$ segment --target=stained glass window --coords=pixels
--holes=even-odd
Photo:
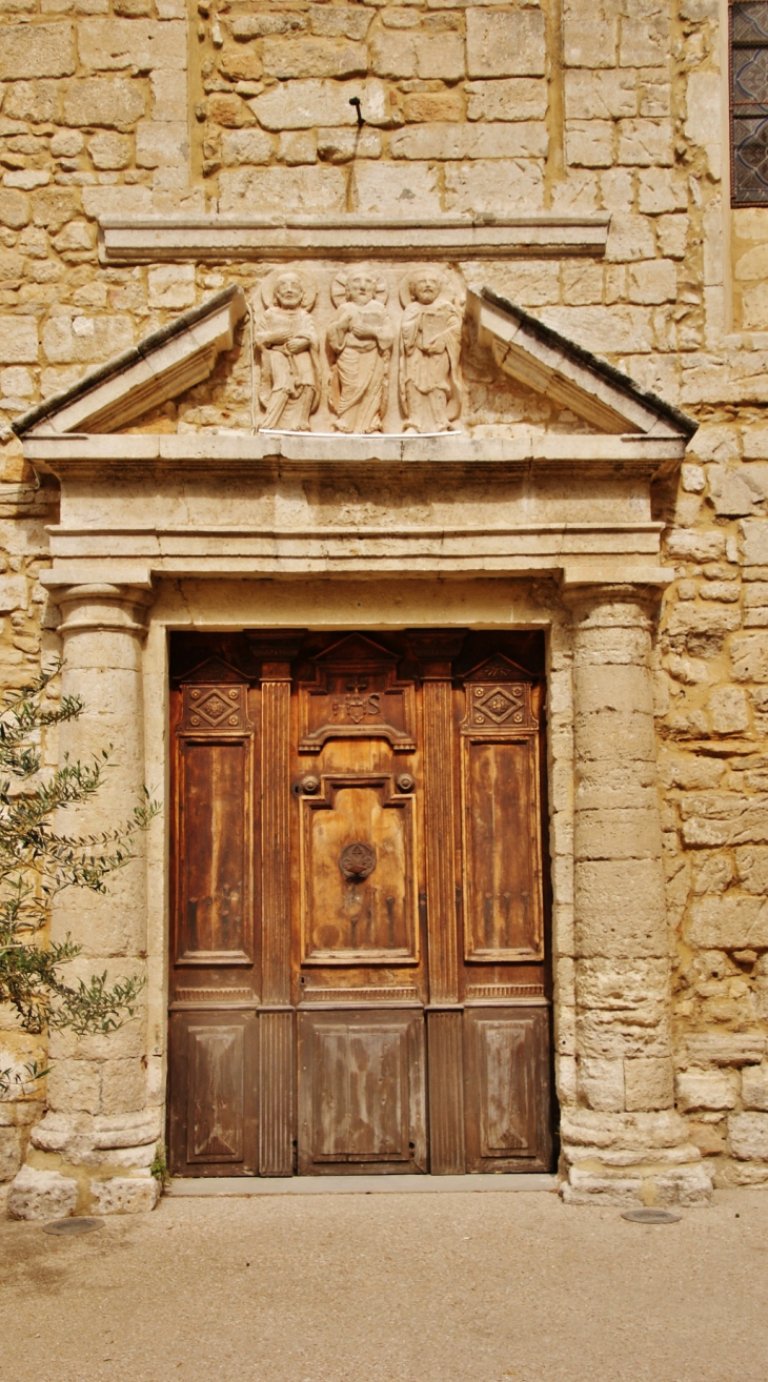
[[[731,182],[732,202],[736,205],[768,205],[768,0],[732,0],[730,7],[731,33]]]

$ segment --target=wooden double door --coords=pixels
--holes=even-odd
[[[552,1158],[549,988],[542,839],[543,654],[537,635],[415,631],[399,634],[174,635],[172,642],[173,848],[170,1010],[169,1154],[172,1173],[197,1176],[516,1171],[549,1170]]]

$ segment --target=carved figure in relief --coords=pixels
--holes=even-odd
[[[442,275],[429,269],[420,269],[409,275],[401,286],[401,299],[405,308],[401,324],[399,348],[399,396],[405,432],[438,432],[454,430],[461,408],[460,346],[461,340],[461,312],[447,295]]]
[[[310,314],[317,292],[306,277],[294,271],[284,271],[266,280],[261,291],[267,311],[256,323],[254,343],[261,356],[261,380],[259,400],[265,410],[260,429],[310,430],[310,415],[316,411],[320,400],[320,351],[318,335]]]
[[[370,433],[381,431],[387,402],[390,358],[394,339],[394,329],[385,310],[386,292],[384,284],[372,270],[359,268],[337,274],[330,295],[339,312],[327,329],[327,347],[331,363],[329,406],[336,419],[335,429],[347,433]]]

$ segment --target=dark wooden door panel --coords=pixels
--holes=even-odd
[[[466,1116],[467,1170],[476,1172],[525,1170],[540,1171],[549,1170],[552,1150],[549,1092],[549,1016],[547,1008],[526,1009],[520,1008],[468,1009],[465,1013]]]
[[[184,739],[180,755],[179,810],[180,817],[179,848],[184,865],[180,880],[176,963],[186,965],[212,966],[253,963],[251,830],[247,805],[250,800],[249,741],[209,740]]]
[[[172,640],[173,819],[169,1150],[174,1174],[287,1176],[293,1174],[519,1171],[547,1168],[551,1155],[548,991],[541,794],[543,641],[516,635],[422,630],[396,636],[294,632],[175,636]]]
[[[216,1012],[208,1013],[173,1013],[171,1025],[171,1064],[174,1095],[170,1128],[170,1163],[173,1174],[233,1175],[256,1170],[256,1026],[254,1014]]]
[[[426,1169],[426,1119],[424,1081],[424,1038],[422,1013],[410,1011],[370,1012],[307,1012],[300,1014],[299,1141],[299,1170],[313,1174],[349,1170],[412,1172]]]

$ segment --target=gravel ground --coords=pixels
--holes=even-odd
[[[48,1235],[39,1224],[0,1221],[2,1276],[0,1377],[19,1382],[182,1378],[193,1380],[289,1379],[293,1382],[540,1382],[549,1378],[565,1382],[766,1382],[768,1372],[768,1191],[718,1191],[712,1206],[681,1211],[681,1222],[659,1225],[629,1223],[615,1207],[565,1207],[553,1193],[329,1194],[240,1198],[164,1199],[154,1215],[106,1218],[100,1231],[66,1238]]]

